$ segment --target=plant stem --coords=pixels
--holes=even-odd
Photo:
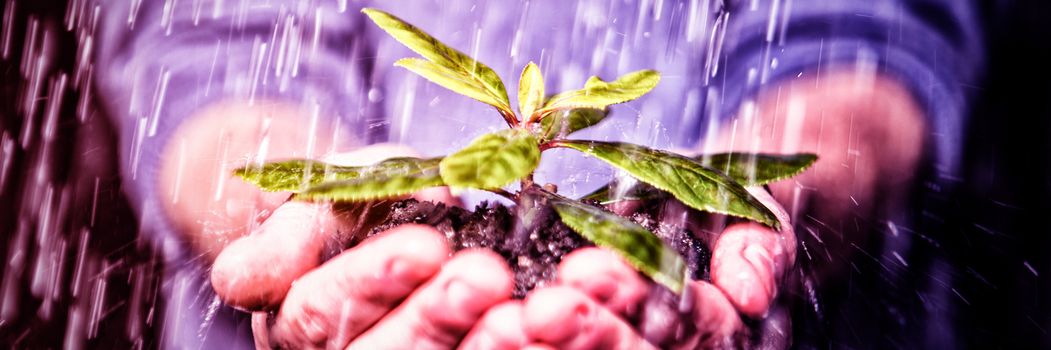
[[[527,176],[521,179],[521,190],[524,190],[534,185],[535,183],[533,179],[533,173],[529,173]]]
[[[499,189],[493,189],[491,190],[486,190],[488,191],[495,194],[499,195],[512,201],[516,201],[516,195],[506,191],[507,190]]]
[[[511,113],[505,110],[501,109],[498,108],[498,110],[502,116],[505,120],[509,127],[514,128],[518,126],[519,122],[513,113]]]
[[[534,123],[540,120],[539,116],[538,114],[534,112],[534,114],[529,116],[526,120],[525,122],[527,126],[528,125]]]
[[[540,151],[542,152],[552,148],[555,148],[560,146],[560,142],[557,140],[553,140],[540,144],[539,147]]]

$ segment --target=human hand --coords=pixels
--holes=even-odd
[[[712,259],[712,283],[693,282],[683,295],[695,303],[689,315],[697,328],[695,333],[680,333],[673,337],[647,341],[647,331],[633,329],[630,322],[639,318],[639,309],[652,287],[610,253],[596,250],[579,252],[565,259],[560,269],[560,283],[566,286],[535,291],[518,312],[523,316],[522,339],[558,348],[654,348],[735,347],[735,336],[745,330],[740,315],[754,318],[765,317],[782,279],[794,261],[796,242],[788,216],[769,194],[749,190],[777,213],[785,232],[777,233],[756,224],[731,225],[715,240]],[[868,199],[881,188],[893,188],[907,180],[918,159],[923,130],[922,117],[911,96],[900,84],[886,78],[860,75],[855,72],[837,72],[824,77],[822,84],[799,82],[762,97],[751,111],[746,111],[732,133],[723,134],[705,153],[735,150],[751,152],[793,153],[802,151],[818,153],[822,162],[795,181],[770,185],[779,198],[793,204],[800,213],[799,202],[812,205],[810,213],[819,219],[842,218],[848,211],[871,206]],[[780,342],[776,337],[764,339],[763,347],[786,347],[788,334],[782,332]],[[882,191],[885,197],[899,191]],[[813,201],[800,200],[813,194]],[[799,193],[804,187],[813,193]]]
[[[768,186],[775,198],[786,206],[797,228],[805,228],[809,234],[801,237],[808,246],[815,247],[814,258],[808,260],[806,274],[818,282],[841,278],[850,270],[850,264],[838,263],[865,249],[873,239],[865,235],[873,230],[870,225],[884,225],[887,219],[879,219],[881,214],[902,212],[915,186],[913,182],[923,155],[925,138],[930,129],[925,122],[924,111],[907,87],[894,78],[866,70],[838,68],[769,86],[757,98],[754,104],[747,104],[736,119],[704,147],[702,153],[734,151],[784,154],[804,152],[817,154],[820,158],[811,168],[790,180],[772,183]]]
[[[296,128],[274,129],[293,111],[274,106],[246,108],[242,106],[220,106],[191,121],[190,132],[178,136],[191,140],[174,149],[190,155],[169,157],[186,163],[166,166],[192,169],[179,176],[162,176],[163,188],[171,188],[163,180],[177,179],[189,193],[172,193],[166,208],[175,223],[207,260],[214,256],[211,272],[212,287],[226,304],[248,311],[257,311],[252,324],[260,347],[313,348],[453,348],[490,306],[510,298],[512,283],[503,259],[490,252],[464,251],[452,256],[443,236],[432,228],[418,225],[401,226],[368,239],[341,253],[342,248],[358,241],[372,222],[382,219],[386,205],[381,202],[334,206],[322,203],[284,202],[290,194],[265,194],[232,178],[230,170],[243,164],[259,144],[270,144],[272,157],[311,157],[287,153],[303,139],[275,132],[267,142],[252,139],[259,133],[252,128],[253,114],[268,115],[271,130],[290,131]],[[403,147],[375,146],[325,159],[333,164],[366,165],[388,157],[410,155]],[[446,189],[417,192],[416,199],[456,202]],[[248,115],[235,125],[226,125],[230,115]],[[215,158],[207,156],[209,151],[217,153]],[[203,153],[187,152],[186,147]]]
[[[705,147],[704,153],[731,151],[785,153],[816,152],[822,161],[796,179],[770,185],[776,197],[792,206],[792,210],[826,222],[839,222],[850,212],[867,210],[873,206],[869,199],[876,193],[889,198],[899,195],[919,159],[924,129],[922,114],[908,91],[896,81],[879,76],[851,71],[836,71],[823,76],[820,82],[801,80],[768,89],[751,108],[744,110],[735,124]],[[574,288],[559,287],[536,291],[522,308],[525,338],[557,347],[581,348],[634,347],[653,346],[626,321],[638,319],[638,308],[651,288],[610,253],[582,253],[566,258],[560,270],[560,281]],[[767,194],[749,190],[776,211],[786,231],[779,234],[754,224],[739,224],[728,227],[715,241],[711,266],[712,283],[694,282],[684,295],[693,297],[695,304],[691,315],[699,329],[690,337],[676,337],[670,343],[656,342],[658,346],[678,348],[734,346],[734,338],[743,328],[739,314],[754,318],[766,315],[786,270],[791,268],[795,254],[795,237],[784,210]],[[602,281],[601,275],[615,276],[610,283]],[[593,331],[557,331],[575,328]],[[784,343],[767,345],[785,347]],[[839,245],[829,244],[830,250]]]
[[[466,349],[511,349],[527,346],[564,349],[646,349],[661,348],[682,349],[739,347],[748,331],[741,317],[766,318],[786,274],[795,261],[795,236],[786,212],[762,188],[748,188],[749,192],[774,211],[782,227],[780,232],[756,223],[732,224],[717,234],[703,236],[713,253],[711,261],[711,282],[691,281],[683,292],[679,312],[685,312],[684,319],[678,319],[675,311],[646,309],[647,299],[671,296],[666,290],[659,290],[613,253],[599,248],[581,249],[570,254],[560,263],[556,285],[533,291],[523,302],[513,301],[496,306],[462,344]],[[760,339],[764,348],[782,348],[787,346],[789,334],[782,333]],[[779,327],[787,328],[787,321],[778,316],[768,322],[780,322]],[[484,321],[491,318],[503,320],[499,323]]]
[[[453,348],[489,307],[510,297],[513,285],[503,259],[489,251],[464,251],[452,256],[443,236],[430,226],[404,225],[373,237],[326,261],[322,258],[330,251],[336,251],[360,230],[368,212],[315,203],[287,202],[280,207],[252,233],[231,243],[216,257],[211,276],[213,288],[225,303],[247,310],[277,310],[269,320],[267,312],[257,313],[253,324],[259,347],[304,348]],[[387,149],[384,155],[397,156]]]

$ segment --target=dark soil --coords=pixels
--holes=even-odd
[[[370,231],[370,236],[399,225],[410,223],[430,225],[445,234],[454,250],[473,248],[487,248],[496,252],[506,259],[514,274],[516,284],[514,294],[516,298],[523,298],[528,291],[546,284],[555,278],[557,266],[564,256],[578,248],[594,245],[573,231],[559,220],[557,213],[538,196],[534,195],[527,189],[515,207],[510,208],[503,205],[484,202],[471,211],[462,208],[408,199],[393,204],[388,216],[384,222]],[[657,203],[646,203],[629,218],[650,230],[680,252],[686,260],[693,279],[707,279],[710,254],[706,247],[682,226],[668,224],[660,219],[665,215],[665,205]],[[596,203],[588,203],[599,207],[603,207]]]

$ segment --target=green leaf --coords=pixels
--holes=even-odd
[[[354,178],[359,176],[360,167],[348,167],[332,165],[317,161],[304,159],[295,159],[282,161],[268,162],[260,166],[251,166],[239,168],[234,171],[235,175],[265,191],[274,192],[288,191],[297,192],[307,187],[326,181]]]
[[[608,114],[607,110],[587,108],[582,108],[563,111],[556,111],[541,119],[540,124],[540,130],[541,140],[545,141],[562,138],[582,129],[595,125],[602,121]]]
[[[514,115],[504,84],[496,73],[488,66],[442,43],[425,32],[393,15],[376,9],[368,8],[362,10],[371,20],[402,44],[425,58],[437,66],[446,69],[440,74],[452,76],[465,83],[456,85],[449,85],[439,84],[456,92],[463,94],[494,106],[505,114]],[[424,76],[430,80],[440,70],[427,68],[432,76]],[[408,68],[408,66],[418,67],[421,65],[402,62],[401,66]],[[478,95],[487,95],[486,99],[478,99]]]
[[[540,153],[536,137],[530,132],[516,128],[483,135],[477,138],[463,149],[446,157],[440,164],[441,176],[448,185],[461,188],[496,189],[527,176],[539,165]]]
[[[627,219],[596,207],[591,206],[545,191],[552,205],[564,223],[578,233],[597,245],[612,250],[625,259],[628,263],[654,280],[677,293],[682,291],[687,266],[679,253],[645,228]]]
[[[402,157],[388,159],[371,166],[357,167],[359,176],[324,182],[310,187],[296,195],[297,199],[317,200],[350,201],[371,200],[409,194],[426,188],[444,185],[439,172],[441,157],[425,159]]]
[[[658,83],[660,79],[660,74],[652,70],[641,70],[626,74],[612,82],[606,82],[596,77],[591,77],[586,83],[584,89],[561,93],[552,97],[538,113],[542,115],[559,110],[583,108],[604,109],[608,106],[633,100],[651,91]]]
[[[597,76],[591,76],[585,83],[584,89],[585,87],[585,89],[597,87],[607,83]]]
[[[614,184],[610,183],[601,187],[590,193],[580,198],[580,200],[592,200],[604,205],[627,200],[638,200],[642,201],[657,200],[667,195],[667,193],[657,189],[645,183],[635,183],[621,193],[613,193]]]
[[[740,217],[753,220],[778,229],[779,225],[773,213],[736,182],[720,172],[704,166],[695,160],[676,154],[625,143],[590,141],[558,141],[555,146],[574,149],[593,156],[607,162],[639,179],[657,188],[668,192],[685,204],[695,209]]]
[[[543,78],[539,68],[534,62],[529,62],[523,69],[519,82],[518,98],[519,104],[519,109],[521,113],[522,119],[529,119],[533,112],[539,108],[543,102],[545,97],[545,90]]]
[[[741,153],[733,152],[698,156],[694,158],[703,164],[726,174],[742,185],[747,186],[763,185],[792,177],[802,172],[812,165],[817,159],[817,155],[808,153],[782,155],[774,154],[763,154]]]
[[[441,86],[466,96],[491,105],[499,107],[502,102],[496,99],[486,91],[478,87],[475,81],[465,79],[463,75],[457,72],[428,61],[417,58],[404,58],[395,62],[395,66],[402,67],[425,78],[430,81]]]
[[[737,152],[696,156],[694,159],[711,168],[722,172],[743,186],[759,186],[792,177],[801,173],[812,165],[818,158],[815,154],[805,153],[784,155],[768,154],[736,153]],[[616,194],[611,192],[612,184],[608,184],[582,197],[581,200],[593,200],[602,204],[608,204],[625,200],[648,200],[659,199],[664,193],[644,183],[639,183],[632,186],[622,193]]]

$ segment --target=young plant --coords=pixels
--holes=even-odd
[[[266,191],[291,191],[295,200],[362,201],[394,197],[437,186],[486,190],[516,201],[524,192],[510,192],[504,187],[518,181],[521,189],[534,188],[555,211],[567,226],[595,244],[615,251],[640,272],[678,293],[686,276],[686,266],[680,254],[642,226],[595,206],[538,188],[533,184],[533,173],[539,164],[542,152],[554,148],[572,149],[602,160],[627,173],[648,186],[638,186],[619,199],[647,199],[670,195],[691,208],[753,220],[774,228],[780,228],[774,214],[746,191],[743,185],[760,185],[795,175],[813,163],[817,157],[809,154],[783,156],[728,153],[695,158],[627,143],[567,139],[570,134],[599,123],[607,116],[607,107],[636,99],[652,90],[661,78],[653,69],[631,72],[609,82],[593,76],[579,89],[548,96],[539,67],[530,61],[522,70],[518,88],[518,113],[513,109],[503,82],[490,67],[446,45],[419,29],[390,14],[374,9],[364,9],[364,13],[382,29],[423,58],[401,58],[395,64],[453,91],[493,106],[510,128],[480,136],[463,149],[444,157],[430,158],[392,158],[370,166],[348,167],[301,159],[272,162],[238,169],[235,173]],[[607,186],[583,198],[603,202],[614,201]]]

